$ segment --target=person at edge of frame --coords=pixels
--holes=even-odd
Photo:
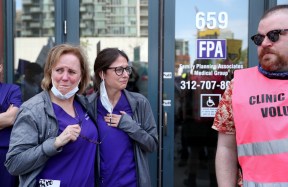
[[[20,88],[18,85],[1,83],[0,81],[0,186],[7,187],[13,187],[18,185],[18,178],[19,177],[10,175],[5,166],[4,165],[5,159],[6,161],[6,156],[9,146],[9,142],[12,129],[17,113],[22,103],[22,97]],[[3,73],[3,62],[1,59],[0,64],[0,78],[2,77]]]
[[[70,187],[76,187],[80,186],[95,187],[95,163],[98,135],[96,125],[87,113],[85,97],[78,95],[84,92],[90,81],[89,66],[86,54],[80,46],[69,44],[60,44],[55,46],[49,51],[44,68],[44,77],[41,84],[43,91],[25,102],[21,106],[13,127],[10,140],[9,150],[6,158],[5,165],[9,172],[14,175],[19,175],[20,183],[20,187],[41,186],[45,186],[48,184],[53,184],[53,186]]]
[[[288,98],[288,34],[288,5],[278,5],[266,11],[260,20],[258,27],[258,33],[251,37],[252,41],[257,45],[257,49],[259,62],[258,66],[240,70],[236,70],[234,77],[230,85],[224,93],[218,107],[212,128],[218,131],[218,140],[216,156],[215,160],[217,181],[219,187],[227,187],[236,186],[238,167],[243,177],[239,182],[245,187],[256,186],[288,186],[288,153],[287,149],[288,131]]]
[[[97,122],[100,140],[99,150],[99,162],[98,185],[102,187],[109,187],[113,186],[122,187],[151,187],[151,182],[149,172],[148,157],[148,153],[156,151],[158,146],[158,136],[156,124],[150,104],[146,98],[141,94],[129,91],[125,89],[129,80],[129,76],[132,72],[132,67],[128,65],[129,60],[126,54],[122,51],[116,48],[106,48],[99,52],[94,63],[94,72],[97,91],[88,97],[88,100],[91,105],[90,113],[94,113],[94,117]]]

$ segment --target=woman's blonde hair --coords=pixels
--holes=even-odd
[[[67,44],[59,44],[52,48],[49,52],[45,63],[44,70],[44,77],[41,84],[42,89],[47,91],[51,89],[52,87],[52,78],[51,80],[52,69],[56,64],[59,60],[62,55],[67,54],[73,54],[79,59],[81,68],[81,80],[79,84],[79,90],[77,93],[81,94],[84,92],[88,85],[90,81],[90,77],[89,64],[87,59],[87,55],[81,47],[77,45]]]

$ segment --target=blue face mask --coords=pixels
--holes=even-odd
[[[51,90],[55,97],[56,97],[62,100],[66,100],[70,98],[76,94],[78,90],[79,90],[78,85],[74,88],[70,91],[64,95],[54,86],[53,81],[52,82],[52,86]],[[81,82],[79,80],[79,83],[78,84]]]

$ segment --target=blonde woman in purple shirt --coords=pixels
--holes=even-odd
[[[95,178],[94,167],[98,135],[95,124],[87,114],[84,97],[77,95],[84,92],[90,80],[88,62],[85,54],[81,47],[68,44],[61,44],[52,48],[49,53],[44,68],[44,77],[42,84],[43,91],[22,104],[14,125],[11,136],[9,148],[5,165],[11,174],[20,176],[20,187],[33,186],[42,186],[49,185],[65,187],[94,187]]]

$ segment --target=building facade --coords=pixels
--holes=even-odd
[[[277,4],[288,4],[288,0],[228,0],[224,1],[212,0],[109,0],[0,0],[1,16],[0,22],[2,26],[0,30],[0,56],[4,63],[4,72],[0,82],[14,83],[19,84],[24,92],[26,88],[20,83],[26,75],[24,70],[27,64],[35,63],[43,67],[48,50],[58,43],[76,43],[84,47],[88,54],[92,76],[92,67],[98,52],[107,47],[116,47],[126,52],[139,77],[136,84],[140,93],[144,94],[149,99],[158,126],[159,140],[159,146],[158,151],[149,155],[150,170],[153,186],[162,187],[217,187],[214,164],[217,138],[217,132],[211,129],[216,109],[222,94],[233,77],[234,70],[255,66],[258,62],[256,48],[249,37],[257,32],[258,22],[264,11]],[[41,75],[37,74],[35,80],[41,80]]]

